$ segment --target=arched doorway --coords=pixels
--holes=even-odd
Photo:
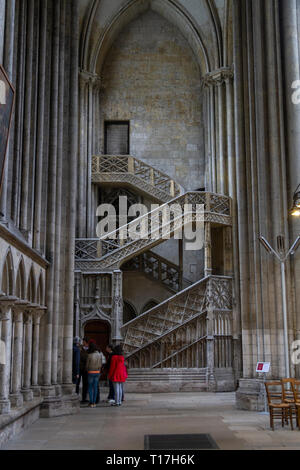
[[[87,323],[84,328],[84,335],[88,340],[95,339],[98,349],[104,353],[106,348],[110,341],[110,326],[108,322],[100,320],[96,320]]]
[[[137,317],[137,314],[133,306],[128,302],[124,301],[123,306],[123,323],[125,324],[134,319]]]

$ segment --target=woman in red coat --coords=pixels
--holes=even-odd
[[[123,355],[122,347],[118,344],[114,349],[114,354],[111,359],[110,367],[108,377],[113,383],[115,395],[115,403],[111,406],[121,406],[123,390],[123,386],[128,376],[127,370],[124,363],[125,359]]]

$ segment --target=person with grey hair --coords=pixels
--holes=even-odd
[[[72,380],[73,384],[77,384],[80,374],[80,349],[79,347],[81,343],[81,339],[77,336],[73,339],[73,353],[72,372]]]

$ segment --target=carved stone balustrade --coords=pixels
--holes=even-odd
[[[111,186],[127,186],[135,189],[159,202],[166,202],[173,198],[178,196],[183,193],[183,188],[173,180],[169,176],[136,158],[128,155],[102,155],[98,156],[94,156],[92,160],[92,183]]]
[[[166,203],[154,210],[136,219],[132,222],[98,239],[76,239],[75,264],[77,271],[101,272],[106,269],[119,269],[122,264],[135,256],[148,250],[169,238],[173,237],[176,232],[180,232],[186,225],[192,222],[201,222],[212,225],[221,226],[232,226],[231,205],[231,198],[212,193],[194,192],[189,192]],[[188,205],[190,210],[185,211]]]

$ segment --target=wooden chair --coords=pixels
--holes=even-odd
[[[274,432],[274,419],[281,419],[282,427],[284,427],[284,423],[290,420],[291,429],[293,430],[293,425],[291,403],[284,403],[283,398],[283,386],[281,381],[274,381],[270,382],[266,382],[265,385],[268,403],[269,408],[270,420],[270,426]]]
[[[295,379],[291,378],[283,378],[285,379],[281,379],[282,386],[283,402],[285,403],[289,403],[291,406],[292,415],[295,416],[296,422],[297,424],[297,417],[298,413],[297,408],[295,404],[294,391],[294,383]]]
[[[296,380],[295,378],[293,385],[294,401],[294,402],[296,410],[296,413],[297,425],[300,430],[300,380]]]
[[[282,386],[282,390],[283,398],[284,403],[289,403],[293,404],[295,403],[294,394],[294,383],[295,379],[291,378],[283,378],[285,379],[281,379]]]

